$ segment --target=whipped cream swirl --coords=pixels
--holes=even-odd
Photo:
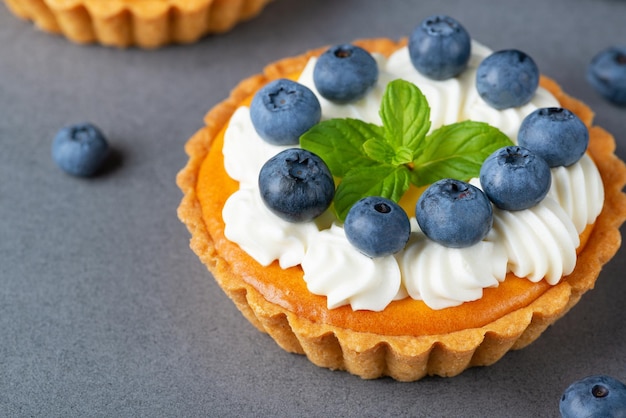
[[[304,271],[304,278],[308,288],[312,293],[326,295],[328,308],[332,309],[349,303],[354,310],[364,309],[378,311],[384,309],[391,300],[404,297],[404,293],[400,292],[401,282],[401,272],[397,262],[393,256],[374,258],[367,257],[353,247],[349,248],[344,247],[347,241],[343,228],[334,225],[329,229],[323,230],[312,239],[302,262],[302,267]]]
[[[404,278],[403,282],[409,295],[414,299],[423,300],[433,309],[441,309],[458,305],[466,301],[479,299],[482,295],[482,288],[495,287],[504,280],[507,272],[507,259],[505,250],[498,242],[496,232],[492,229],[484,240],[470,247],[462,248],[449,248],[436,243],[427,238],[419,229],[417,222],[412,218],[412,235],[404,251],[398,254],[397,258]],[[441,280],[437,277],[454,278],[454,280]]]
[[[498,286],[508,271],[535,282],[545,278],[548,283],[555,284],[575,267],[579,235],[588,223],[593,223],[602,209],[604,195],[601,177],[591,158],[586,155],[573,166],[552,168],[552,188],[544,201],[532,208],[514,212],[504,211],[494,208],[494,227],[486,238],[472,247],[459,249],[447,248],[425,238],[413,216],[411,237],[405,249],[393,256],[369,258],[357,251],[348,241],[340,223],[330,211],[309,223],[289,223],[272,214],[262,202],[258,188],[258,174],[264,162],[285,148],[268,144],[259,137],[251,123],[248,107],[240,107],[233,115],[225,133],[223,150],[225,169],[229,176],[240,183],[240,189],[229,198],[223,209],[226,237],[264,266],[277,260],[283,269],[301,264],[309,292],[326,296],[329,310],[349,303],[354,310],[382,311],[393,300],[409,297],[423,301],[433,309],[443,309],[481,298],[484,288]],[[484,121],[498,128],[516,142],[517,132],[524,117],[538,108],[560,105],[548,91],[540,87],[531,101],[524,106],[497,111],[482,100],[475,89],[476,67],[492,51],[473,41],[471,58],[467,69],[458,77],[442,81],[431,80],[418,73],[411,64],[407,48],[401,48],[388,58],[375,54],[379,69],[379,81],[364,98],[355,103],[340,106],[325,99],[315,90],[312,74],[316,59],[312,57],[298,79],[318,96],[322,110],[322,119],[341,118],[357,118],[371,123],[382,124],[378,113],[386,83],[401,78],[416,84],[425,95],[431,108],[431,129],[464,120]],[[480,187],[478,178],[471,182]]]

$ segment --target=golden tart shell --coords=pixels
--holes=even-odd
[[[271,0],[4,0],[9,9],[16,15],[25,19],[32,20],[37,27],[47,32],[62,34],[73,42],[84,44],[96,42],[105,45],[119,47],[137,46],[144,48],[155,48],[174,43],[192,43],[205,35],[227,32],[238,23],[258,15]]]

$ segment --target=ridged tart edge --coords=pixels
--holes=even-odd
[[[133,46],[144,48],[155,48],[174,43],[193,43],[205,35],[227,32],[238,23],[252,18],[259,14],[271,0],[133,0],[4,0],[8,8],[17,16],[34,22],[37,27],[47,32],[62,34],[71,41],[81,44],[94,43],[122,48]]]
[[[602,174],[605,190],[605,204],[585,248],[580,254],[575,271],[526,307],[514,311],[484,326],[441,335],[407,336],[389,336],[354,331],[304,319],[277,305],[269,302],[254,288],[233,273],[228,263],[216,252],[215,245],[203,220],[201,207],[196,195],[195,186],[200,167],[215,137],[223,128],[241,102],[270,80],[300,72],[310,57],[318,54],[324,49],[317,49],[296,57],[288,58],[267,66],[262,73],[244,80],[232,91],[230,97],[213,108],[205,117],[205,125],[187,143],[185,149],[190,158],[187,165],[177,176],[177,183],[184,195],[178,210],[179,217],[186,225],[191,234],[190,246],[212,273],[218,283],[246,318],[261,331],[267,333],[286,351],[305,355],[316,365],[327,368],[345,370],[366,379],[388,376],[400,381],[414,381],[428,375],[453,376],[470,367],[493,364],[507,352],[525,347],[536,339],[548,327],[575,305],[584,293],[593,287],[603,265],[611,259],[621,245],[620,227],[626,218],[626,196],[622,192],[626,179],[626,165],[614,155],[615,145],[613,137],[601,128],[591,125],[593,114],[583,103],[566,95],[554,81],[542,76],[541,84],[555,95],[563,105],[578,114],[590,128],[591,137],[590,152]],[[370,51],[388,55],[405,44],[405,40],[398,42],[386,39],[374,39],[354,42]]]

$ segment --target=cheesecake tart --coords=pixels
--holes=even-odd
[[[333,258],[334,250],[322,251],[319,257],[284,261],[291,256],[283,254],[266,256],[264,251],[274,252],[273,230],[263,229],[258,233],[252,233],[263,222],[245,220],[259,208],[242,213],[228,209],[233,196],[255,187],[228,168],[229,155],[245,152],[242,143],[229,144],[230,137],[248,137],[234,121],[247,112],[255,93],[274,80],[291,79],[306,83],[315,61],[327,48],[321,48],[270,64],[263,72],[240,82],[229,97],[207,113],[204,126],[185,144],[189,160],[176,179],[184,195],[178,210],[179,217],[191,233],[191,247],[244,316],[259,330],[268,334],[286,351],[305,355],[317,366],[347,371],[366,379],[388,376],[401,381],[414,381],[428,375],[453,376],[470,367],[491,365],[509,351],[525,347],[576,304],[585,292],[592,289],[603,266],[616,252],[621,245],[620,227],[626,217],[626,197],[622,192],[626,179],[626,166],[614,155],[615,143],[611,134],[593,124],[593,113],[584,103],[569,96],[551,79],[541,76],[536,103],[524,110],[526,114],[543,104],[558,105],[576,114],[589,129],[589,146],[583,159],[597,178],[583,195],[585,200],[601,200],[592,221],[579,222],[572,239],[574,259],[570,268],[521,274],[520,266],[525,260],[504,261],[505,271],[500,271],[498,280],[460,298],[441,296],[445,291],[426,292],[449,273],[449,269],[436,267],[423,270],[422,296],[409,296],[411,268],[403,264],[403,256],[391,256],[400,266],[402,281],[383,304],[368,305],[349,293],[363,271],[375,281],[386,282],[374,273],[357,268],[359,262],[348,265],[349,249]],[[406,60],[407,40],[370,39],[353,42],[375,56],[380,66]],[[437,103],[439,94],[429,93],[434,123],[445,124],[450,100]],[[336,274],[329,279],[349,295],[338,297],[333,289],[323,294],[315,284],[316,275],[325,275],[328,269]],[[414,227],[405,254],[422,249],[418,228]],[[341,222],[325,220],[314,225],[322,233],[341,228]],[[478,44],[472,44],[473,67],[490,52]],[[519,123],[507,126],[509,118],[502,116],[499,128],[509,136],[515,136]],[[421,189],[410,190],[400,203],[405,207],[414,206]],[[485,260],[499,257],[498,244],[481,250]],[[429,87],[418,78],[415,84],[428,94]],[[333,108],[334,104],[322,104],[322,117]],[[383,84],[398,75],[379,77],[378,83]],[[244,238],[239,242],[231,230],[240,230]],[[340,282],[341,275],[350,276],[346,282]],[[313,245],[307,240],[305,252]],[[480,118],[481,110],[472,114]],[[386,293],[374,288],[373,293]],[[356,114],[369,113],[361,109]]]

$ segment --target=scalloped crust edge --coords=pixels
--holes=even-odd
[[[626,195],[621,191],[626,183],[626,165],[614,155],[615,143],[611,135],[597,126],[590,126],[594,115],[583,103],[566,95],[556,83],[542,76],[542,86],[549,89],[567,107],[579,115],[590,128],[594,140],[590,147],[603,177],[606,199],[603,211],[598,218],[585,250],[580,254],[575,271],[526,307],[512,312],[484,326],[441,335],[409,336],[390,336],[358,332],[304,319],[285,309],[269,302],[254,288],[235,275],[216,251],[214,243],[203,220],[201,208],[195,194],[195,185],[199,169],[215,135],[222,129],[241,102],[270,80],[300,71],[311,55],[317,55],[325,49],[321,48],[296,57],[284,59],[266,67],[263,73],[244,80],[232,91],[230,97],[207,113],[204,126],[187,143],[185,149],[190,158],[187,165],[177,176],[177,183],[184,195],[178,210],[179,217],[186,225],[191,234],[190,246],[208,268],[224,291],[234,302],[243,315],[259,330],[267,333],[286,351],[306,355],[311,362],[319,366],[335,370],[345,370],[364,379],[371,379],[388,376],[400,381],[416,381],[427,375],[455,376],[470,367],[492,365],[509,351],[523,348],[539,337],[544,330],[572,308],[586,291],[592,289],[603,265],[611,259],[621,245],[620,227],[626,218]],[[386,39],[355,41],[366,49],[388,55],[407,41],[396,42]]]
[[[141,1],[134,3],[122,0],[4,0],[9,10],[17,16],[34,22],[35,26],[46,32],[61,34],[73,42],[81,44],[94,43],[122,48],[133,46],[150,49],[174,43],[185,44],[194,42],[208,34],[215,34],[227,32],[240,22],[251,19],[260,13],[271,0],[195,0],[189,1],[164,0],[158,3]]]

